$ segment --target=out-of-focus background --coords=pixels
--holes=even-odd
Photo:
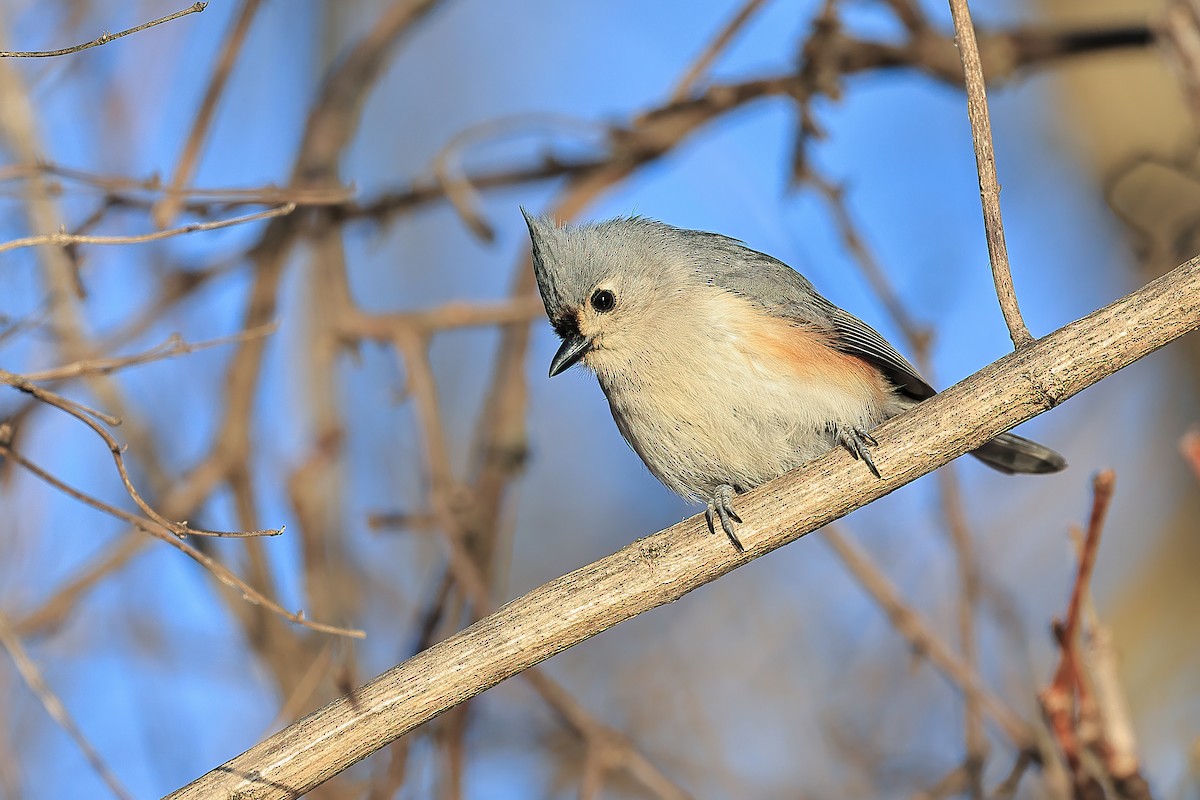
[[[148,241],[0,249],[0,547],[0,798],[154,797],[169,792],[500,603],[696,511],[660,487],[621,440],[594,380],[581,370],[545,378],[557,341],[528,290],[527,239],[518,205],[583,219],[635,213],[730,235],[785,261],[925,364],[936,384],[949,385],[1011,349],[988,272],[971,138],[947,5],[939,2],[423,0],[212,0],[206,9],[92,49],[53,58],[0,59],[0,243],[54,231],[123,238],[278,209],[282,215]],[[1068,529],[1087,522],[1093,472],[1111,466],[1118,480],[1092,587],[1128,711],[1139,771],[1157,798],[1200,798],[1200,485],[1180,446],[1199,418],[1195,335],[1117,374],[1021,429],[1065,453],[1071,469],[1043,478],[1004,478],[967,459],[851,515],[831,538],[822,531],[558,656],[542,668],[557,689],[518,677],[402,739],[313,794],[360,798],[684,797],[713,798],[1070,797],[1078,788],[1037,703],[1059,660],[1050,622],[1064,615],[1077,561]],[[1028,325],[1040,337],[1200,253],[1200,177],[1195,12],[1182,3],[976,0],[1013,274]],[[231,589],[188,554],[48,484],[24,464],[140,518],[105,442],[62,408],[19,390],[19,377],[84,362],[35,384],[123,421],[112,430],[135,490],[164,517],[209,530],[287,529],[275,538],[184,540],[245,582]],[[180,10],[182,3],[10,0],[0,3],[0,49],[41,51],[83,42]],[[847,562],[883,573],[915,616],[1034,734],[1029,753],[930,661]],[[246,586],[317,623],[366,631],[362,640],[299,625],[243,598]],[[620,734],[623,746],[600,747],[597,724]],[[139,363],[96,361],[153,352]]]

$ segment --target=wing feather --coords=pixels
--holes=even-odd
[[[695,267],[709,282],[740,295],[772,314],[823,330],[834,337],[835,346],[843,352],[863,359],[877,368],[904,394],[919,401],[937,393],[920,374],[918,370],[880,334],[868,325],[835,305],[819,294],[809,281],[789,266],[768,255],[753,250],[736,240],[712,233],[686,232],[703,240],[703,246],[696,249],[705,256]]]

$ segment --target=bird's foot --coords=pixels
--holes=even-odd
[[[737,536],[735,530],[735,524],[743,521],[732,508],[731,502],[736,490],[730,485],[724,484],[717,488],[708,502],[705,515],[711,533],[716,533],[715,518],[719,519],[721,527],[738,552],[744,552],[744,548]]]
[[[882,476],[873,461],[869,447],[878,445],[878,441],[864,428],[836,423],[831,423],[829,427],[831,431],[836,437],[839,444],[843,447],[856,459],[861,459],[878,479]]]

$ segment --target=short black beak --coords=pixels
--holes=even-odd
[[[550,363],[549,376],[553,377],[566,370],[577,362],[591,349],[593,344],[590,339],[580,334],[572,334],[565,339]]]

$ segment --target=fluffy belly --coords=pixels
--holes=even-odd
[[[767,481],[830,449],[837,442],[832,426],[872,427],[894,411],[894,392],[875,368],[855,357],[839,352],[827,332],[764,313],[729,292],[689,296],[688,318],[701,324],[661,320],[655,336],[647,340],[606,342],[587,357],[609,400],[613,416],[622,434],[655,476],[679,495],[705,500],[722,484],[744,491]]]
[[[708,498],[723,483],[741,491],[759,485],[830,449],[837,441],[829,427],[836,424],[871,427],[883,419],[881,405],[870,392],[790,375],[778,376],[759,375],[746,378],[705,376],[668,385],[659,382],[605,387],[612,413],[621,433],[655,476],[676,493],[694,499]]]

